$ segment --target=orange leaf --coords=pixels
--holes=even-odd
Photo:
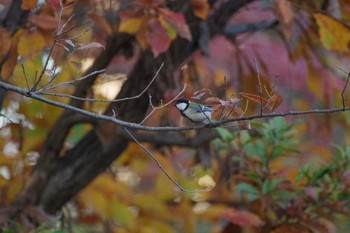
[[[240,226],[258,227],[264,224],[264,223],[259,216],[253,213],[249,212],[245,210],[237,210],[234,208],[228,208],[223,212],[223,216],[231,222]]]
[[[209,13],[210,7],[207,0],[191,0],[190,3],[193,9],[194,13],[195,16],[203,20],[204,20],[208,17]]]
[[[24,10],[31,10],[35,8],[37,4],[38,0],[24,0],[26,1],[22,1],[21,9],[22,8]]]
[[[275,10],[277,11],[277,15],[282,26],[282,30],[285,37],[288,41],[290,41],[292,36],[292,25],[294,16],[294,12],[293,12],[291,3],[287,0],[275,0]]]
[[[283,99],[282,97],[276,94],[274,94],[269,98],[268,103],[268,105],[271,111],[273,111],[282,103]]]
[[[243,92],[240,92],[239,95],[241,95],[241,96],[246,98],[247,99],[259,104],[266,105],[268,101],[264,98],[259,95]]]

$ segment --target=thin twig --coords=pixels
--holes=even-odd
[[[341,93],[342,101],[343,111],[345,111],[346,106],[345,93],[350,77],[350,71],[347,76],[347,78],[344,86]]]
[[[138,124],[143,124],[154,112],[160,109],[168,106],[177,99],[184,93],[187,88],[187,84],[185,84],[182,90],[171,100],[167,103],[159,105],[161,106],[155,107],[154,107],[151,101],[151,96],[150,99],[150,106],[152,107],[152,111]]]
[[[49,86],[51,87],[44,90],[40,90],[35,92],[36,94],[41,95],[48,95],[52,96],[65,97],[84,101],[95,102],[118,102],[135,99],[139,98],[140,96],[144,94],[154,81],[157,77],[164,64],[163,62],[152,79],[142,92],[137,95],[134,96],[111,100],[101,99],[90,98],[78,97],[72,95],[66,94],[52,93],[44,92],[44,91],[52,89],[65,84],[69,84],[74,83],[78,81],[80,81],[89,77],[92,75],[105,71],[106,70],[95,71],[79,79],[61,83],[53,86]]]
[[[262,86],[260,77],[260,73],[258,65],[256,58],[253,59],[256,69],[258,82],[259,88],[260,104],[260,115],[263,115],[263,106],[262,91]]]
[[[25,65],[21,64],[22,70],[24,77],[27,87],[28,90],[30,90],[29,84],[25,70],[24,66]]]
[[[157,158],[143,145],[136,139],[126,127],[122,127],[125,132],[130,136],[135,143],[139,146],[155,161],[157,165],[161,170],[173,184],[181,190],[181,191],[189,193],[199,193],[206,192],[212,189],[211,185],[210,187],[209,185],[206,189],[196,190],[190,190],[183,187],[178,183],[176,182],[174,178],[173,179],[161,164]]]
[[[94,71],[80,78],[64,82],[54,85],[50,85],[48,86],[46,85],[39,90],[38,89],[37,94],[46,94],[48,93],[44,93],[49,90],[54,89],[63,85],[65,85],[74,84],[78,82],[88,78],[94,75],[102,73],[106,71],[106,69],[101,69],[103,70]]]

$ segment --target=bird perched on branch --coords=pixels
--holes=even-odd
[[[180,112],[182,116],[194,123],[207,125],[211,125],[213,122],[211,118],[212,111],[215,111],[212,107],[204,105],[194,102],[192,102],[186,99],[179,99],[174,105]]]

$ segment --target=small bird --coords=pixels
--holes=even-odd
[[[179,99],[174,105],[180,112],[182,116],[194,123],[200,124],[209,125],[213,123],[211,116],[213,109],[212,107],[203,105],[195,102],[192,102],[186,99]]]

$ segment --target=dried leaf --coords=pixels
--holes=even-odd
[[[320,39],[324,47],[330,50],[343,51],[349,51],[350,31],[348,27],[341,22],[327,15],[321,13],[320,13],[313,14],[319,29],[319,33]]]
[[[267,100],[259,95],[258,95],[244,92],[240,92],[239,95],[241,95],[241,96],[246,98],[247,99],[259,104],[266,105],[268,101],[269,100]]]
[[[269,98],[268,103],[268,107],[269,107],[271,111],[273,111],[282,103],[283,99],[280,95],[274,94]]]
[[[259,216],[253,213],[249,212],[245,210],[237,210],[234,208],[228,208],[223,212],[223,216],[231,222],[240,226],[258,227],[264,224],[264,223]]]

